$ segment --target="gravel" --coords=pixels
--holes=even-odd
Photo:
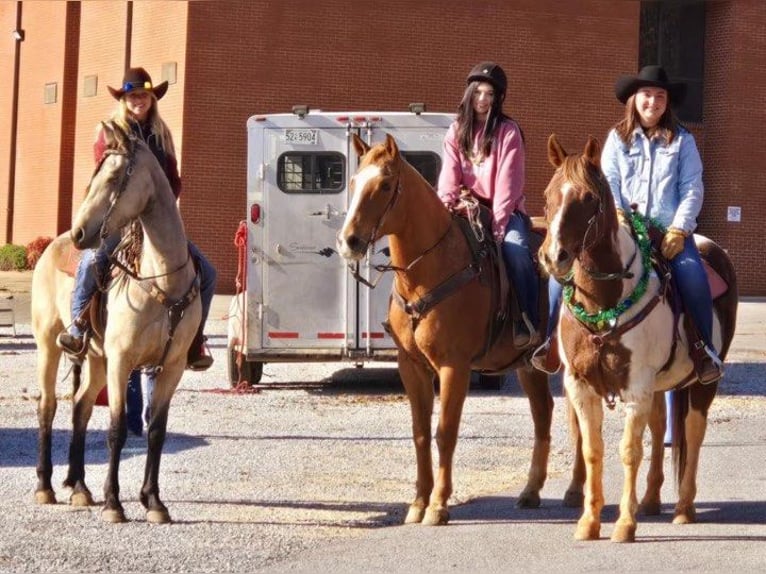
[[[237,572],[278,571],[280,563],[333,542],[357,539],[374,529],[400,524],[414,489],[415,465],[408,405],[392,365],[373,364],[362,369],[327,363],[266,365],[259,393],[231,392],[226,375],[226,322],[216,317],[210,321],[210,340],[217,363],[206,373],[186,372],[172,403],[160,478],[161,495],[174,520],[171,525],[148,525],[138,498],[146,451],[144,439],[130,436],[120,465],[120,485],[128,523],[116,525],[101,522],[99,505],[85,510],[70,508],[63,486],[69,435],[70,403],[66,399],[71,384],[62,365],[54,451],[54,483],[59,501],[57,505],[37,506],[34,501],[37,423],[36,416],[35,347],[28,324],[17,325],[18,337],[0,337],[0,553],[0,572],[158,572]],[[472,391],[467,399],[455,462],[453,506],[490,494],[517,496],[524,483],[531,450],[531,422],[526,401],[512,376],[501,391]],[[738,332],[731,364],[710,418],[712,425],[724,423],[728,418],[753,416],[763,410],[763,321],[751,312]],[[86,478],[98,502],[107,467],[106,438],[108,409],[95,407],[87,443]],[[571,461],[561,399],[557,397],[549,477],[566,477]],[[605,421],[606,443],[616,449],[622,417],[609,412]],[[560,498],[564,492],[544,492],[547,497]],[[554,381],[554,394],[560,397],[560,383]]]

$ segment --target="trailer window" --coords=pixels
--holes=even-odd
[[[282,154],[278,159],[277,166],[277,182],[279,189],[287,193],[311,193],[315,194],[332,193],[339,193],[344,189],[345,179],[345,159],[342,154],[331,152],[290,152]]]
[[[439,155],[433,152],[421,151],[402,151],[401,153],[405,160],[409,163],[434,187],[436,187],[441,167],[441,159]]]

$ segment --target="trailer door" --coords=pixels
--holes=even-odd
[[[262,341],[264,348],[310,348],[342,351],[347,343],[347,309],[352,308],[346,301],[346,268],[335,247],[336,236],[344,221],[349,173],[345,127],[339,125],[337,129],[324,128],[264,129],[264,157],[268,159],[264,167],[264,244]]]

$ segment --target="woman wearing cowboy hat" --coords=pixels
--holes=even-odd
[[[525,150],[522,132],[518,124],[503,112],[507,83],[506,73],[495,62],[481,62],[469,72],[456,120],[449,128],[444,141],[444,161],[438,183],[438,195],[449,209],[458,201],[462,189],[467,189],[482,203],[491,208],[494,238],[501,246],[508,276],[517,292],[523,318],[514,323],[514,343],[517,348],[524,348],[538,343],[538,277],[529,247],[529,220],[525,208],[524,182],[525,178]]]
[[[108,87],[110,93],[119,103],[112,119],[126,131],[145,141],[163,168],[176,198],[181,194],[181,186],[172,134],[160,115],[157,102],[167,93],[168,81],[155,86],[150,76],[142,67],[128,69],[125,73],[121,87],[117,89]],[[84,251],[75,276],[75,285],[72,296],[72,323],[67,331],[60,333],[57,340],[59,346],[68,353],[76,355],[82,350],[84,327],[80,319],[97,287],[97,277],[103,277],[109,265],[109,257],[120,241],[119,234],[106,239],[102,248]],[[195,370],[204,370],[212,366],[213,358],[205,353],[203,331],[214,293],[216,278],[216,270],[190,240],[189,249],[198,266],[201,281],[200,296],[203,309],[200,327],[188,355],[188,368]],[[95,162],[99,163],[106,148],[105,132],[100,128],[94,147]]]
[[[712,345],[712,299],[705,270],[692,235],[703,203],[702,163],[693,135],[679,123],[670,106],[682,103],[686,93],[686,84],[670,81],[663,67],[653,65],[642,68],[637,76],[620,76],[615,85],[615,95],[625,106],[625,115],[609,132],[601,157],[601,167],[609,184],[621,219],[635,204],[639,213],[652,218],[667,229],[661,247],[662,254],[669,262],[686,309],[691,315],[704,343],[705,357],[696,374],[703,384],[716,383],[723,375],[723,366]],[[547,353],[548,340],[534,355],[532,362],[539,368],[541,356]],[[552,280],[551,303],[560,301],[560,285]]]

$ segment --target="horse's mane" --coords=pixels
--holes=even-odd
[[[590,162],[584,155],[569,155],[564,160],[560,167],[561,173],[564,178],[578,188],[585,189],[594,189],[601,200],[605,200],[609,198],[610,191],[609,185],[599,167]]]

